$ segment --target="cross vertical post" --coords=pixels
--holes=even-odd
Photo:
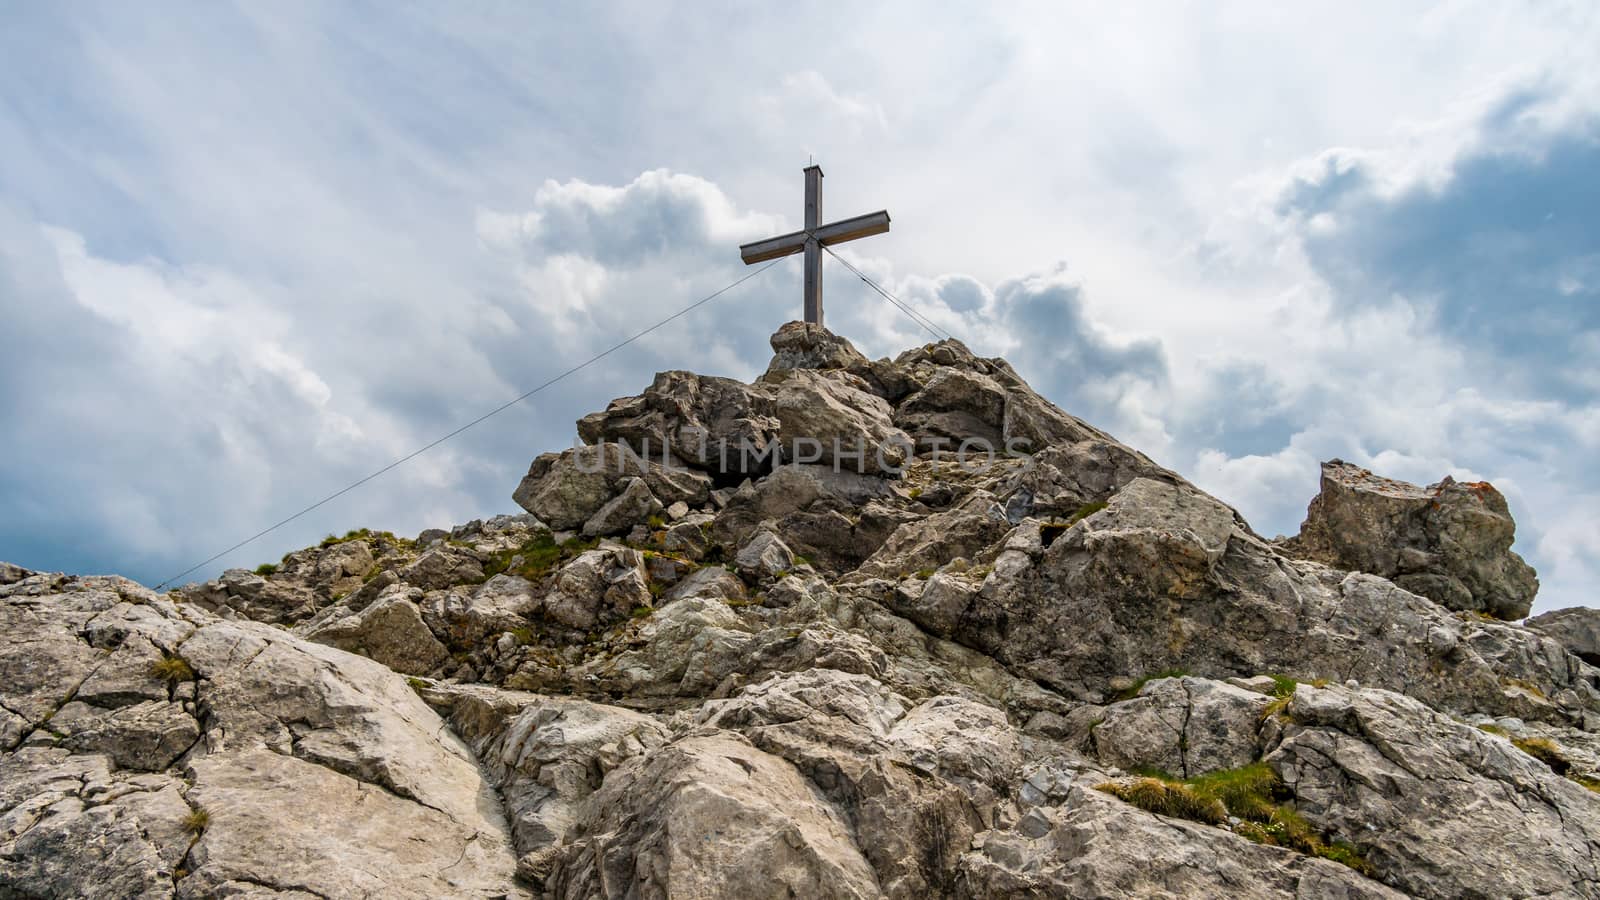
[[[807,235],[804,252],[804,295],[803,299],[804,321],[819,327],[823,327],[823,306],[821,268],[822,264],[822,246],[815,232],[822,220],[822,183],[823,173],[820,166],[812,165],[804,169],[805,181],[805,199],[804,226]]]
[[[804,281],[803,304],[804,322],[823,327],[822,275],[822,252],[831,245],[890,231],[890,216],[883,210],[822,225],[822,169],[815,164],[805,167],[805,202],[803,230],[741,245],[741,259],[749,265],[800,253],[804,253]]]

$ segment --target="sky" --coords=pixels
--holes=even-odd
[[[121,573],[154,585],[412,451],[745,274],[737,245],[799,227],[806,160],[823,165],[827,219],[888,208],[893,231],[837,248],[842,255],[982,355],[1005,355],[1042,393],[1235,505],[1261,534],[1294,534],[1317,487],[1319,461],[1339,457],[1402,480],[1489,479],[1506,495],[1518,524],[1517,548],[1540,572],[1537,612],[1600,599],[1600,173],[1600,12],[1590,3],[1358,3],[940,4],[112,3],[8,4],[0,14],[0,415],[0,558],[38,569]],[[516,510],[509,496],[534,455],[573,444],[573,420],[675,368],[748,378],[766,367],[769,334],[800,313],[799,263],[791,259],[620,352],[184,579],[255,565],[359,525],[407,533]],[[894,355],[930,338],[831,259],[824,274],[829,326],[872,356]]]

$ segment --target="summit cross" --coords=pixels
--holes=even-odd
[[[804,230],[741,245],[740,249],[742,260],[748,265],[804,252],[804,322],[823,327],[823,309],[821,272],[823,247],[890,231],[890,215],[883,210],[822,225],[822,169],[815,164],[804,168],[805,184]]]

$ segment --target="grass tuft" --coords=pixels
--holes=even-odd
[[[263,563],[254,570],[254,573],[263,577],[275,574],[279,568],[278,564],[270,563]]]
[[[152,678],[173,684],[196,680],[197,676],[193,668],[182,657],[174,655],[165,655],[163,658],[152,663],[149,671]]]
[[[1075,511],[1069,519],[1069,526],[1076,523],[1093,514],[1107,508],[1108,503],[1104,501],[1098,501],[1083,504]]]
[[[1154,772],[1129,783],[1109,782],[1096,788],[1152,813],[1222,826],[1232,817],[1241,820],[1232,830],[1250,840],[1341,863],[1366,875],[1372,875],[1372,867],[1355,845],[1319,834],[1288,802],[1290,794],[1278,775],[1263,761],[1236,769],[1221,771],[1182,781]]]
[[[208,811],[202,808],[195,808],[185,817],[182,824],[185,831],[199,837],[210,825],[210,815]]]
[[[1514,746],[1548,766],[1554,774],[1566,776],[1572,766],[1554,742],[1545,738],[1513,738],[1512,742]]]
[[[499,574],[513,575],[538,582],[563,561],[598,545],[598,540],[582,540],[575,537],[557,545],[551,532],[541,530],[519,547],[498,553],[484,566],[485,580]]]
[[[1206,796],[1179,782],[1171,782],[1155,777],[1141,777],[1128,784],[1108,783],[1097,786],[1102,790],[1144,810],[1160,815],[1197,821],[1215,825],[1225,823],[1228,813],[1223,804],[1215,798]]]

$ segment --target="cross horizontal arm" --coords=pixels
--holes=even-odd
[[[804,230],[742,245],[740,249],[742,260],[748,265],[794,254],[803,251],[808,235]]]
[[[888,212],[880,210],[876,212],[854,217],[819,227],[814,234],[821,244],[826,245],[836,244],[869,236],[888,232],[890,228],[890,218]]]

